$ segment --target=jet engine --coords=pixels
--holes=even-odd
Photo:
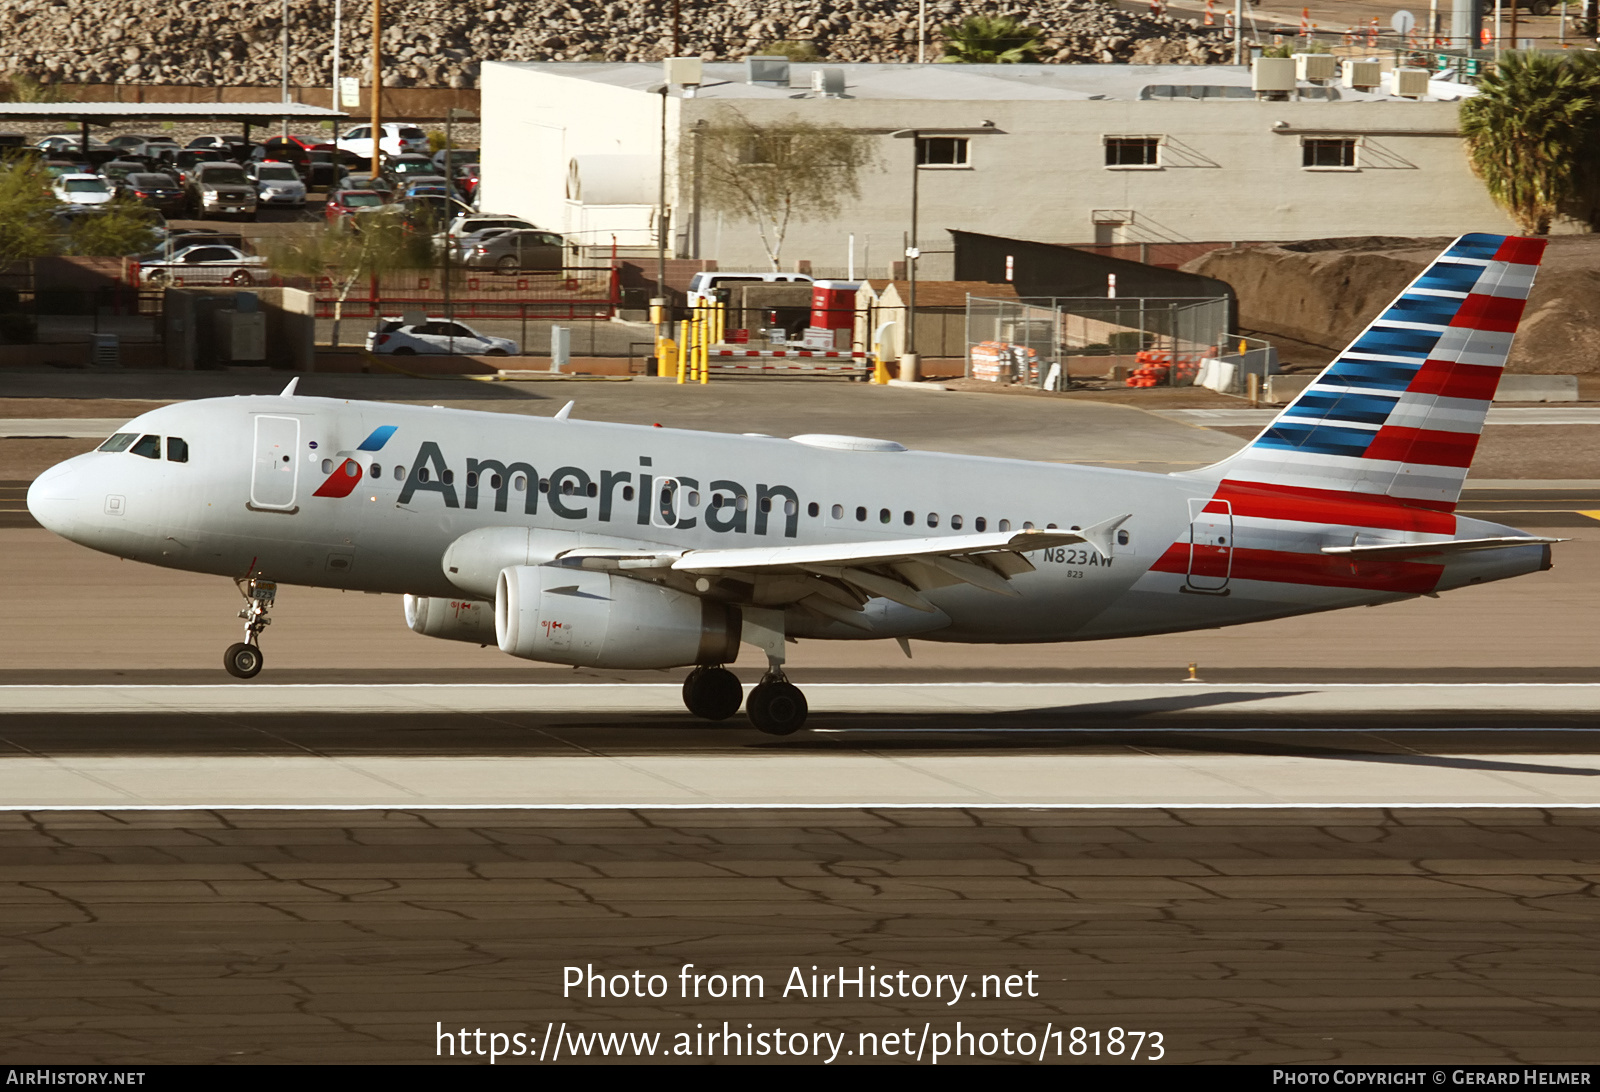
[[[477,600],[414,596],[407,594],[404,598],[405,622],[414,632],[429,637],[470,642],[481,645],[493,644],[496,640],[493,604]]]
[[[728,605],[704,600],[683,592],[618,575],[557,566],[509,566],[498,575],[495,605],[495,629],[501,651],[522,658],[581,666],[649,669],[732,662],[737,656],[741,627],[739,612]]]

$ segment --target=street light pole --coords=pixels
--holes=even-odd
[[[902,380],[919,379],[920,357],[916,349],[917,262],[920,257],[919,234],[920,175],[922,142],[925,137],[931,135],[954,138],[1005,134],[991,121],[978,128],[905,129],[892,132],[890,137],[908,139],[912,142],[913,173],[912,177],[910,234],[905,253],[907,268],[908,292],[904,342],[900,363]]]
[[[340,88],[340,75],[342,16],[342,0],[334,0],[334,15],[332,45],[331,74],[332,86],[331,108],[336,111],[342,107]]]

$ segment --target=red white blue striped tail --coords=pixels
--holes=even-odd
[[[1413,506],[1449,511],[1455,508],[1546,244],[1544,240],[1471,233],[1456,240],[1243,451],[1193,475],[1237,486],[1259,486],[1384,496]]]

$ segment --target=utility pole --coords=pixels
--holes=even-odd
[[[381,88],[382,84],[381,69],[381,0],[373,0],[372,23],[370,124],[372,141],[370,173],[375,176],[381,168],[382,154],[380,143],[381,131]]]
[[[341,34],[342,26],[342,0],[334,0],[334,15],[331,68],[332,92],[330,103],[332,109],[338,111],[342,105],[340,86]]]
[[[285,105],[290,101],[289,88],[289,0],[281,0],[281,100]],[[288,119],[285,115],[282,120],[281,136],[288,137]]]

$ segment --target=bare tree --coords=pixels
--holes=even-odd
[[[792,119],[758,123],[728,109],[698,129],[698,157],[692,139],[683,143],[680,177],[693,185],[698,158],[698,180],[705,202],[754,224],[774,271],[779,268],[784,240],[792,220],[818,219],[836,215],[847,200],[858,197],[860,172],[877,162],[871,136],[855,130]]]
[[[402,217],[386,210],[359,215],[357,222],[346,228],[332,227],[299,235],[268,251],[270,266],[281,273],[317,278],[328,277],[337,291],[333,311],[332,344],[339,345],[343,306],[355,285],[364,280],[405,269],[429,268],[433,262],[430,236],[407,225]]]

